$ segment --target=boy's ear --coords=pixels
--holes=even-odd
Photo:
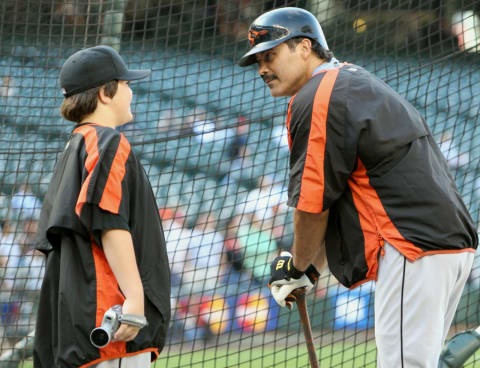
[[[100,102],[104,104],[108,104],[111,102],[112,98],[106,95],[105,92],[105,86],[102,86],[99,91],[98,94],[98,98]]]

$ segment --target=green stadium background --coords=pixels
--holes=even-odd
[[[308,359],[297,311],[278,310],[266,286],[270,261],[280,249],[288,249],[292,242],[292,210],[285,205],[289,155],[284,126],[287,98],[273,99],[254,68],[239,68],[235,63],[247,48],[246,36],[249,23],[265,10],[285,6],[300,6],[317,15],[331,49],[340,60],[361,65],[381,78],[418,108],[425,117],[449,164],[460,191],[477,225],[479,221],[480,173],[480,33],[480,0],[273,0],[269,1],[247,0],[1,0],[0,11],[0,215],[2,231],[0,247],[0,368],[31,367],[31,343],[34,332],[36,303],[43,272],[43,258],[32,249],[40,208],[56,161],[72,131],[72,124],[61,119],[59,112],[62,96],[58,83],[59,69],[66,58],[78,49],[104,43],[117,48],[131,68],[151,68],[151,78],[133,84],[135,121],[122,128],[149,176],[163,220],[172,272],[172,319],[168,342],[155,367],[308,367]],[[373,283],[351,291],[341,287],[327,271],[323,274],[315,291],[307,297],[316,349],[322,367],[375,367],[376,355],[373,327]],[[451,334],[480,325],[479,306],[480,268],[476,262],[452,327]],[[466,367],[480,366],[480,357],[471,359]]]

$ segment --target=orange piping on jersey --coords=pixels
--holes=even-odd
[[[107,358],[100,358],[88,363],[81,366],[78,368],[86,368],[101,363],[102,361],[109,360],[118,359],[120,358],[133,356],[148,352],[153,352],[155,356],[155,360],[158,357],[159,353],[158,348],[148,348],[146,349],[130,353],[126,353],[118,356],[114,356]]]
[[[290,130],[291,114],[291,108],[294,100],[296,96],[296,93],[290,100],[288,107],[286,124],[287,130],[288,141],[289,147],[290,152],[292,148],[292,142]]]
[[[85,147],[87,155],[85,162],[85,169],[87,170],[88,174],[81,188],[79,196],[77,201],[75,211],[79,217],[83,206],[86,201],[88,188],[89,184],[92,174],[94,168],[97,163],[99,157],[98,148],[98,141],[96,129],[93,127],[88,125],[84,125],[74,130],[74,133],[79,133],[83,135],[85,142]]]
[[[409,260],[413,261],[423,255],[423,251],[412,243],[406,240],[400,233],[387,214],[377,193],[374,188],[370,185],[365,166],[359,158],[357,169],[351,176],[348,182],[359,216],[362,229],[364,233],[365,245],[365,254],[368,265],[377,268],[377,255],[380,245],[378,241],[377,233]]]
[[[339,69],[331,69],[326,72],[317,89],[314,99],[308,144],[298,204],[297,209],[307,212],[318,213],[323,210],[324,184],[324,163],[326,143],[326,124],[330,99],[335,82],[339,73]]]
[[[368,202],[365,202],[366,198],[362,194],[363,187],[365,184],[365,178],[366,178],[368,187],[368,177],[366,177],[366,170],[360,160],[358,160],[358,166],[356,170],[348,180],[348,184],[351,190],[354,204],[357,210],[360,224],[364,239],[364,244],[365,260],[367,264],[368,270],[366,277],[367,280],[376,279],[378,267],[377,255],[382,243],[380,239],[375,221],[375,213],[371,209]],[[351,287],[358,286],[357,283]]]
[[[370,281],[376,281],[377,279],[377,275],[373,275],[370,277],[368,277],[362,280],[357,282],[349,287],[347,288],[351,290],[352,290],[363,284],[364,284]]]
[[[130,145],[122,133],[121,135],[120,142],[111,167],[99,206],[101,208],[115,214],[118,214],[122,196],[122,182],[125,175],[126,168],[125,165],[131,151]]]
[[[468,252],[475,253],[476,251],[475,249],[471,248],[465,248],[463,249],[456,249],[444,250],[440,250],[426,251],[422,253],[420,257],[431,255],[444,254],[452,254]]]
[[[108,263],[104,253],[96,243],[92,241],[92,252],[94,260],[96,279],[96,299],[97,303],[96,310],[96,319],[95,326],[100,327],[105,312],[111,307],[117,304],[123,305],[125,298],[120,291],[117,281]],[[101,360],[112,359],[115,357],[124,356],[126,353],[126,342],[122,341],[110,342],[106,347],[99,349]]]

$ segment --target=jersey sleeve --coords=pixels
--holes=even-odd
[[[102,230],[115,229],[122,229],[129,230],[129,192],[128,187],[129,177],[136,174],[128,167],[127,162],[131,153],[131,146],[125,137],[114,130],[88,126],[77,132],[84,135],[85,148],[84,171],[80,192],[75,207],[75,211],[80,220],[97,242],[97,244],[101,244],[100,237]]]
[[[339,69],[333,69],[312,78],[290,102],[287,117],[287,127],[291,152],[290,159],[290,178],[288,192],[288,205],[303,211],[313,213],[319,213],[329,209],[332,205],[343,193],[355,162],[354,155],[347,154],[346,139],[346,125],[343,112],[345,108],[340,99],[335,99],[333,103],[332,93],[336,93],[334,89],[336,85]]]

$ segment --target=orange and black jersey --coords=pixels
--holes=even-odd
[[[154,195],[142,166],[135,156],[126,138],[114,129],[88,123],[76,126],[57,165],[43,205],[36,248],[47,254],[46,272],[40,298],[34,350],[35,367],[89,367],[102,361],[147,351],[157,355],[164,346],[170,315],[170,273],[162,227]],[[123,304],[125,299],[103,253],[101,242],[101,232],[108,229],[124,229],[131,232],[137,263],[145,293],[145,312],[149,325],[141,329],[135,340],[130,342],[114,342],[101,349],[95,348],[89,341],[90,330],[100,325],[105,311],[115,304]]]
[[[357,65],[344,64],[336,68],[322,71],[312,77],[291,100],[288,107],[287,124],[291,154],[290,164],[289,205],[305,212],[317,213],[330,209],[326,240],[327,257],[330,270],[344,286],[353,287],[365,281],[376,279],[379,255],[385,239],[411,261],[433,253],[472,251],[477,248],[478,236],[472,220],[458,192],[445,160],[433,139],[425,121],[415,108],[386,84]]]

